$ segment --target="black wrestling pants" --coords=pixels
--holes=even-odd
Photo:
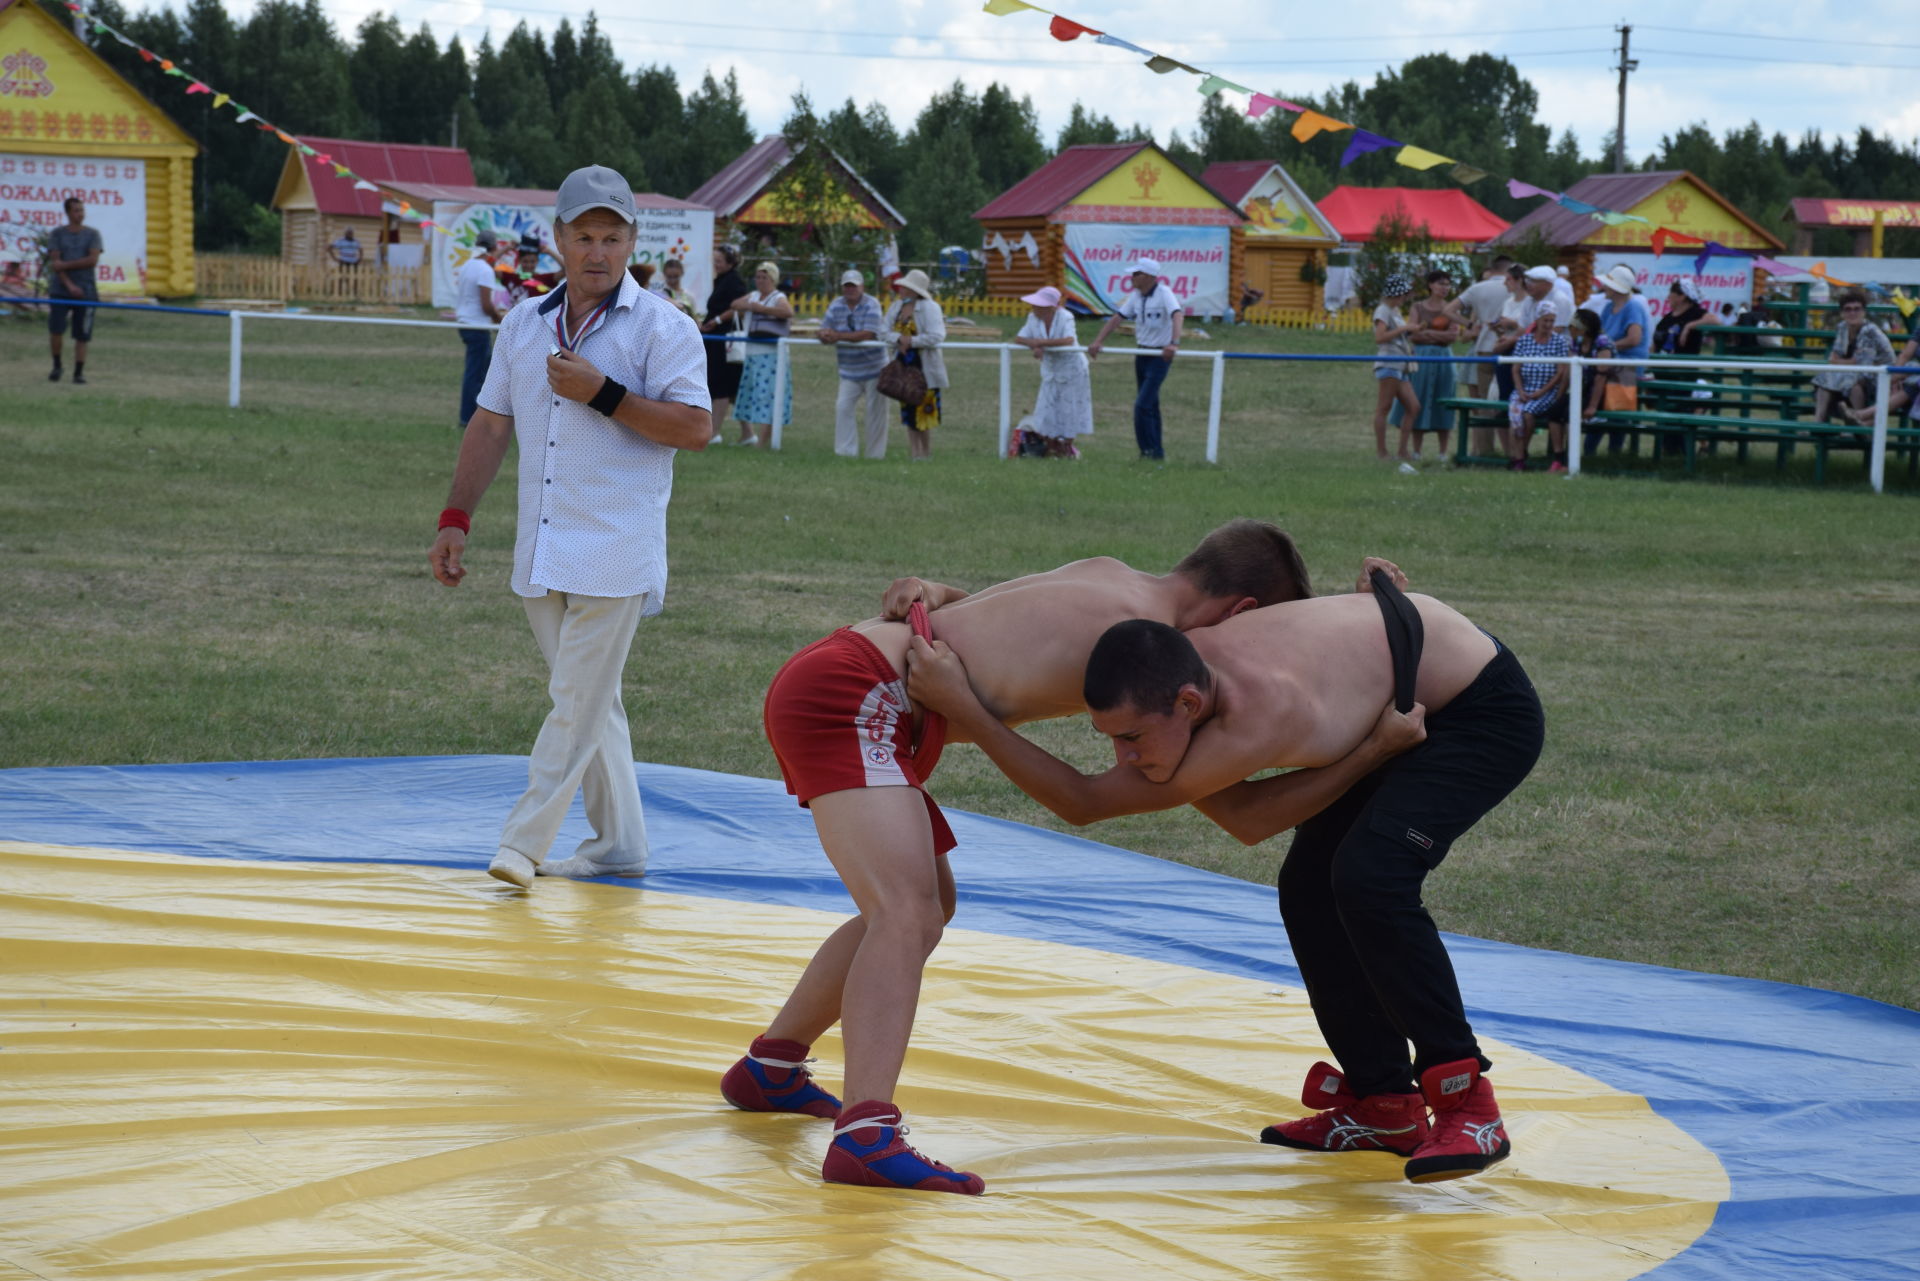
[[[1323,1036],[1356,1094],[1412,1093],[1419,1073],[1435,1065],[1472,1057],[1488,1068],[1465,1016],[1458,984],[1435,925],[1421,902],[1422,883],[1460,837],[1525,779],[1543,747],[1544,717],[1537,695],[1517,659],[1503,647],[1461,695],[1426,719],[1428,739],[1375,771],[1298,829],[1278,877],[1281,915]]]

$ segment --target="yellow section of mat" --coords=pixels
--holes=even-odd
[[[1419,1188],[1400,1181],[1393,1157],[1295,1153],[1251,1141],[1264,1122],[1296,1111],[1291,1094],[1322,1049],[1303,995],[1258,982],[1072,947],[952,930],[933,959],[902,1097],[924,1150],[989,1180],[983,1199],[834,1188],[818,1180],[827,1123],[730,1110],[715,1085],[837,919],[817,912],[543,880],[526,896],[474,872],[410,866],[261,863],[0,843],[0,1277],[634,1281],[1155,1278],[1599,1281],[1632,1277],[1681,1251],[1705,1229],[1729,1184],[1716,1158],[1635,1098],[1514,1048],[1490,1047],[1516,1156],[1487,1176]],[[826,1084],[837,1084],[839,1044],[816,1046]]]

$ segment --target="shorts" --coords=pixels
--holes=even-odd
[[[804,807],[820,794],[869,787],[908,786],[919,790],[925,800],[937,855],[944,855],[957,844],[951,828],[925,786],[942,753],[945,719],[925,712],[919,742],[914,742],[903,680],[869,638],[844,627],[800,650],[784,665],[769,687],[763,710],[764,727],[789,792]]]
[[[56,299],[48,308],[48,325],[50,334],[59,335],[70,329],[75,342],[86,342],[90,340],[94,314],[97,309],[90,306],[63,305]]]
[[[1377,380],[1398,379],[1405,379],[1409,376],[1403,366],[1386,366],[1376,365],[1373,370],[1373,375]]]

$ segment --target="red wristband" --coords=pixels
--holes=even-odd
[[[439,517],[438,529],[444,529],[450,527],[456,527],[464,533],[470,533],[471,523],[469,514],[461,509],[449,507],[443,510]]]

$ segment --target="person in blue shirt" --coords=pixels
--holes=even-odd
[[[1616,264],[1595,278],[1595,283],[1607,298],[1598,313],[1602,334],[1611,344],[1621,363],[1589,367],[1586,372],[1593,380],[1589,403],[1606,408],[1630,408],[1637,405],[1638,382],[1642,374],[1641,363],[1648,357],[1653,327],[1651,313],[1644,299],[1635,292],[1636,274],[1627,264]],[[1633,390],[1631,397],[1609,397],[1609,384]]]

